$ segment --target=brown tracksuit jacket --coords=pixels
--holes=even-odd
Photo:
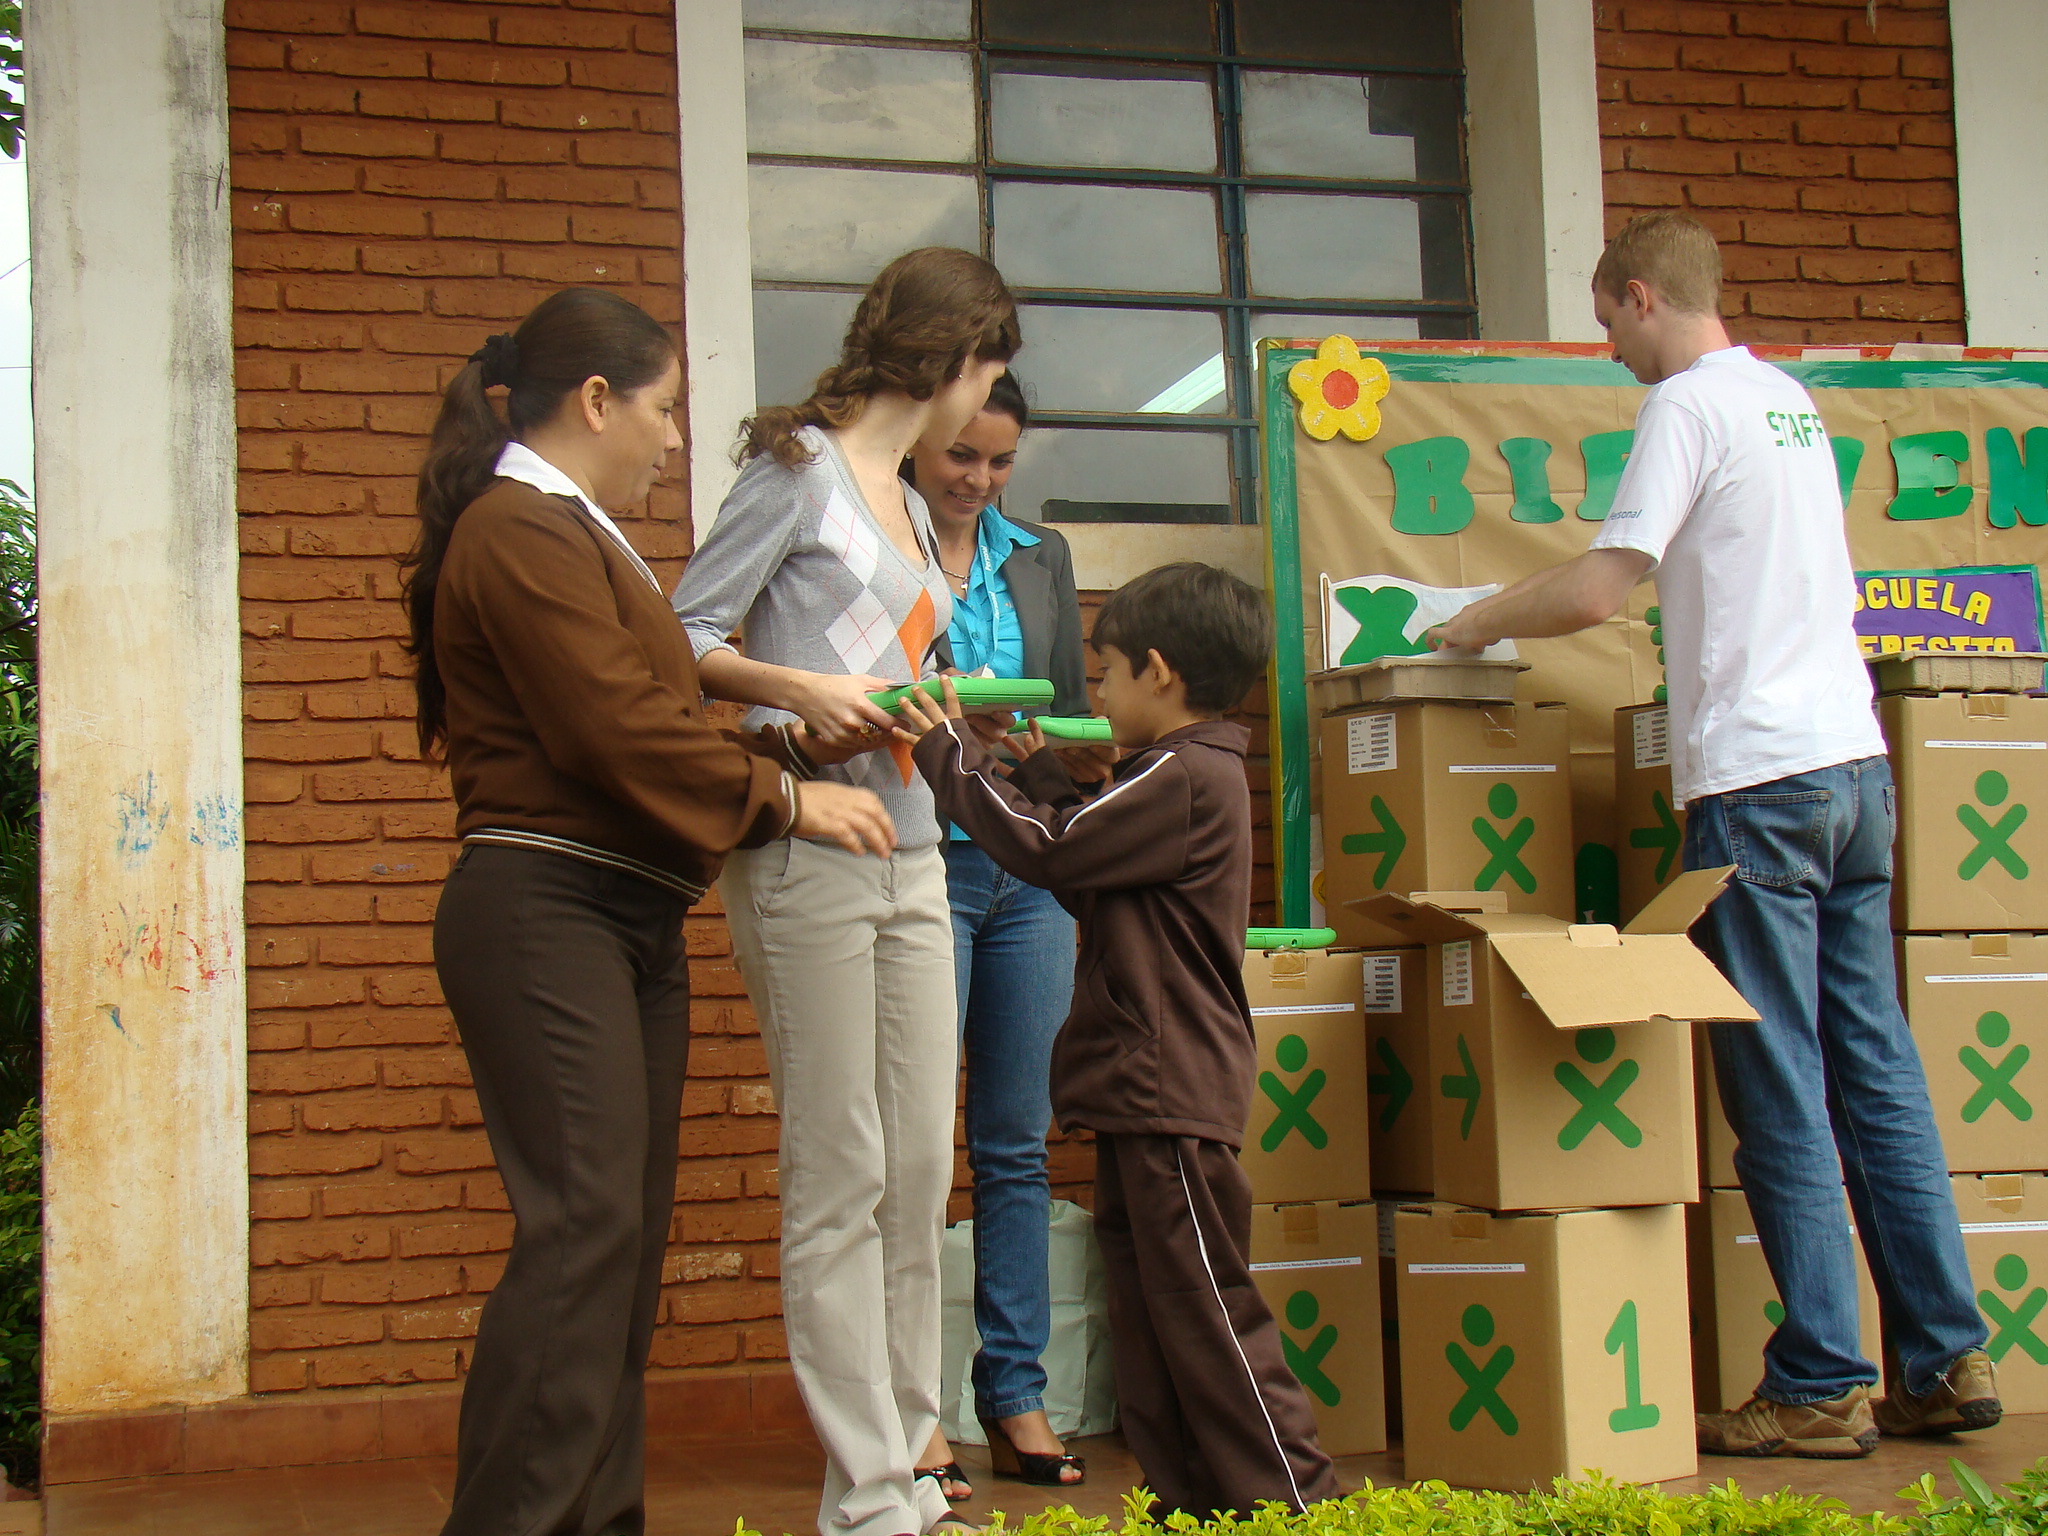
[[[702,895],[731,849],[762,845],[786,833],[794,819],[796,790],[787,736],[775,731],[741,735],[706,723],[693,651],[665,596],[572,500],[501,478],[463,512],[451,538],[435,593],[434,645],[447,699],[449,761],[458,809],[457,836],[493,831],[540,834],[646,865]]]
[[[1051,890],[1080,923],[1073,1008],[1055,1043],[1051,1074],[1053,1107],[1062,1126],[1104,1133],[1194,1137],[1240,1147],[1256,1068],[1255,1044],[1241,975],[1252,871],[1250,807],[1243,762],[1250,736],[1242,726],[1212,720],[1184,727],[1117,764],[1112,785],[1085,803],[1050,749],[1033,755],[1006,782],[971,734],[958,725],[930,732],[916,745],[915,760],[934,790],[940,815],[963,828],[993,860],[1018,878]]]

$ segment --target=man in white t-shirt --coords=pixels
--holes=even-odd
[[[1710,1028],[1721,1100],[1739,1141],[1734,1162],[1786,1313],[1766,1348],[1762,1383],[1740,1410],[1698,1415],[1700,1449],[1723,1454],[1849,1457],[1867,1454],[1885,1434],[1944,1433],[1996,1424],[2001,1414],[1921,1063],[1898,1002],[1889,920],[1894,814],[1892,781],[1852,623],[1854,585],[1832,445],[1810,397],[1790,376],[1731,344],[1719,319],[1720,257],[1710,233],[1684,214],[1654,213],[1634,220],[1609,243],[1594,276],[1594,305],[1619,361],[1650,386],[1610,514],[1586,553],[1467,608],[1433,632],[1437,645],[1475,649],[1503,638],[1560,636],[1613,618],[1637,582],[1655,573],[1667,665],[1675,801],[1687,805],[1686,868],[1736,866],[1736,877],[1694,931],[1763,1021]],[[1872,1410],[1877,1368],[1860,1353],[1852,1233],[1841,1217],[1844,1181],[1885,1319],[1887,1397]]]

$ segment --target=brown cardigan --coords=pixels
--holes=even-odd
[[[637,871],[700,896],[732,849],[758,846],[788,833],[797,809],[785,735],[717,730],[705,723],[693,650],[665,597],[575,502],[502,477],[463,512],[453,532],[434,596],[434,652],[447,697],[448,754],[462,838],[499,832],[538,847],[553,839],[646,867]]]

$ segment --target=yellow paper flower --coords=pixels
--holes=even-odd
[[[1388,369],[1379,359],[1361,356],[1354,341],[1344,336],[1332,336],[1321,341],[1315,358],[1300,360],[1289,371],[1289,387],[1300,402],[1300,419],[1303,430],[1318,441],[1328,441],[1340,430],[1353,441],[1364,441],[1378,434],[1383,421],[1377,402],[1386,396],[1392,384]]]

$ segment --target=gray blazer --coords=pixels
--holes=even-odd
[[[1086,686],[1080,615],[1069,545],[1053,527],[1040,523],[1027,526],[1040,539],[1036,545],[1017,544],[1001,567],[1018,617],[1024,644],[1024,675],[1053,681],[1056,692],[1051,714],[1082,717],[1092,712]]]

